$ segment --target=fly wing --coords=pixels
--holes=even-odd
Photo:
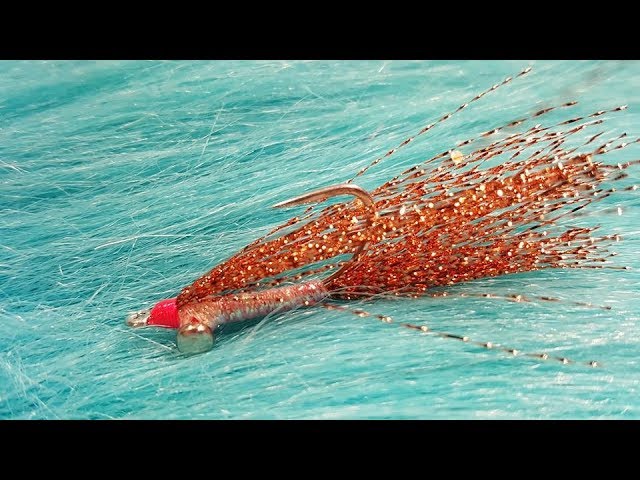
[[[369,246],[351,269],[328,283],[330,290],[348,295],[357,291],[371,293],[398,291],[418,294],[430,287],[483,277],[550,267],[593,267],[604,261],[605,246],[612,238],[593,239],[590,235],[595,228],[572,228],[555,225],[560,218],[569,219],[591,202],[602,199],[610,193],[599,186],[615,168],[595,161],[595,157],[638,141],[618,143],[622,136],[594,148],[595,135],[582,145],[567,147],[568,139],[587,128],[602,124],[602,119],[590,120],[607,112],[599,111],[586,118],[574,118],[550,127],[535,126],[503,137],[466,155],[456,151],[443,152],[389,180],[371,193],[379,218],[370,226],[366,220],[368,211],[361,201],[336,204],[318,211],[309,210],[303,219],[295,217],[254,242],[185,288],[178,298],[178,305],[220,294],[253,290],[322,275],[344,263],[365,243]],[[464,145],[468,148],[476,141],[472,139]],[[612,112],[625,109],[617,106]]]
[[[588,135],[586,143],[571,136],[601,122],[579,118],[564,121],[552,127],[535,126],[518,134],[512,134],[465,155],[458,152],[437,156],[407,171],[373,192],[379,217],[369,234],[383,239],[368,246],[366,251],[346,273],[328,282],[327,289],[344,298],[381,293],[420,295],[432,287],[511,273],[548,268],[625,268],[608,265],[608,246],[619,239],[617,235],[592,236],[597,226],[573,226],[569,222],[589,210],[588,206],[617,192],[635,188],[620,181],[628,175],[623,171],[638,161],[608,166],[595,158],[600,156],[639,142],[639,140],[624,142],[625,133],[599,146],[593,142],[600,134]],[[605,113],[596,111],[590,118]]]

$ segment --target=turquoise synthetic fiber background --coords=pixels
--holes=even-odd
[[[491,85],[531,64],[532,73],[489,95],[371,170],[357,183],[370,189],[407,168],[465,139],[546,106],[576,99],[579,105],[539,120],[544,124],[628,103],[629,111],[606,116],[609,137],[626,131],[634,140],[640,133],[640,62],[536,62],[524,61],[422,62],[365,61],[157,62],[106,61],[0,62],[0,418],[28,419],[189,418],[640,418],[640,255],[640,200],[628,192],[601,204],[572,224],[601,224],[604,232],[623,234],[615,263],[632,267],[629,271],[543,271],[496,278],[454,287],[451,292],[548,295],[612,306],[610,311],[561,303],[519,303],[477,298],[447,298],[367,302],[366,310],[527,351],[545,351],[583,361],[600,360],[602,369],[537,362],[417,333],[371,319],[318,308],[291,312],[221,334],[213,351],[190,359],[177,356],[173,331],[128,329],[122,323],[127,313],[177,293],[181,287],[297,211],[275,211],[269,206],[306,190],[343,181],[385,151]],[[611,163],[639,158],[637,145],[604,158]],[[640,169],[635,168],[629,181],[639,183]],[[623,216],[608,211],[620,205]]]

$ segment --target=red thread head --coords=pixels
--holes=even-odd
[[[176,303],[176,298],[172,298],[170,299],[166,299],[159,302],[153,307],[148,318],[147,325],[151,325],[161,327],[178,329],[179,323],[178,311]]]

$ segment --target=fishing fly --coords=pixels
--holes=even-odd
[[[154,307],[128,315],[127,324],[132,327],[154,326],[177,329],[177,349],[186,354],[204,353],[213,347],[216,329],[223,324],[244,321],[301,307],[322,306],[329,309],[348,310],[345,301],[387,295],[415,298],[438,295],[431,289],[477,279],[550,268],[625,269],[609,262],[611,245],[621,239],[618,235],[596,235],[597,226],[569,226],[567,221],[580,215],[584,209],[622,190],[636,190],[634,185],[615,186],[638,161],[614,164],[602,162],[597,158],[640,141],[625,141],[626,133],[603,141],[604,131],[592,131],[605,122],[605,114],[624,111],[625,105],[545,126],[541,124],[517,130],[531,120],[541,118],[553,110],[568,109],[578,102],[569,102],[546,108],[463,141],[405,171],[369,192],[355,183],[367,170],[489,93],[513,81],[510,76],[409,137],[342,184],[321,188],[276,204],[275,208],[290,208],[346,195],[354,198],[319,209],[312,206],[249,245],[184,288],[177,297],[158,302]],[[569,359],[544,353],[522,353],[518,350],[430,329],[427,325],[400,323],[403,327],[518,355],[569,363]],[[588,133],[577,147],[567,145],[581,132]],[[515,302],[530,300],[525,296],[504,297]],[[375,315],[382,322],[393,323],[391,316]],[[361,316],[372,315],[360,309],[350,311]],[[515,77],[522,77],[532,69],[528,67]],[[535,297],[540,300],[555,300],[549,297]],[[584,363],[597,367],[596,360]]]

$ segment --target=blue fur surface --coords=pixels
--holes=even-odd
[[[371,312],[527,351],[544,351],[582,361],[600,360],[602,368],[535,361],[411,331],[375,320],[320,308],[294,311],[221,334],[212,352],[184,359],[176,354],[174,331],[129,329],[123,324],[126,314],[177,294],[180,288],[299,210],[275,211],[269,206],[308,190],[344,181],[375,158],[493,84],[531,64],[535,69],[527,76],[493,92],[372,169],[357,184],[369,189],[467,138],[550,105],[578,99],[571,112],[553,113],[539,121],[545,124],[628,103],[629,111],[607,115],[607,138],[627,131],[631,140],[640,134],[640,62],[290,62],[126,62],[0,62],[0,297],[0,419],[217,418],[222,419],[451,418],[640,418],[640,240],[640,200],[628,192],[597,205],[571,224],[601,224],[603,233],[620,233],[625,240],[615,246],[615,264],[631,266],[631,270],[549,270],[502,277],[452,287],[451,292],[545,295],[612,306],[611,310],[580,307],[567,302],[515,303],[493,299],[449,297],[353,303]],[[605,157],[613,163],[639,158],[637,145]],[[636,168],[628,182],[640,184]]]

